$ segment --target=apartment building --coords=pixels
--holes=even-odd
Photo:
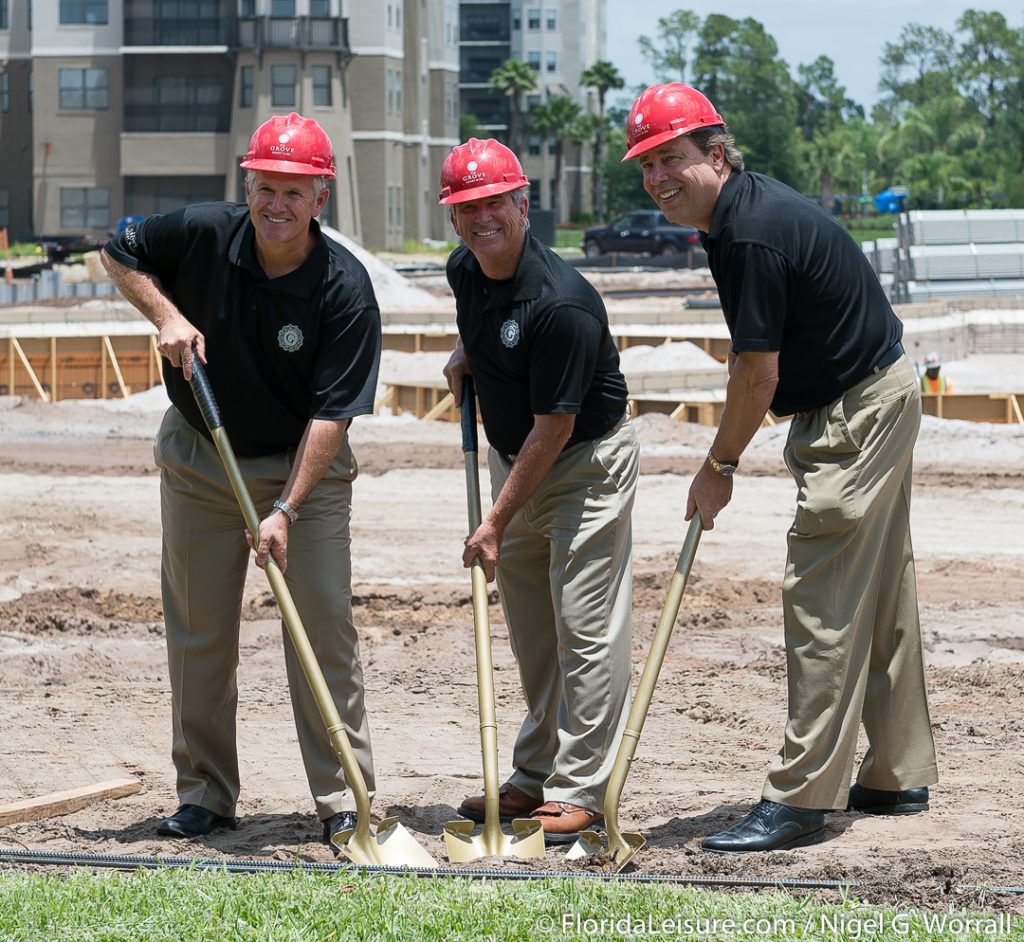
[[[446,215],[436,206],[440,168],[451,147],[458,143],[458,0],[384,0],[357,2],[350,3],[349,29],[353,56],[349,69],[353,100],[358,103],[352,110],[352,136],[363,202],[380,208],[363,214],[364,243],[370,247],[401,248],[405,239],[445,239],[450,237]]]
[[[519,155],[531,183],[531,204],[547,210],[558,204],[564,222],[572,211],[589,209],[591,168],[582,158],[589,154],[589,148],[570,148],[565,155],[561,178],[555,179],[554,147],[540,135],[528,130],[530,109],[554,96],[568,96],[577,102],[585,113],[597,113],[597,93],[579,86],[580,74],[593,63],[604,58],[606,46],[605,21],[605,0],[466,0],[460,3],[460,100],[462,112],[473,115],[486,132],[506,140],[510,123],[511,98],[492,88],[489,82],[491,72],[510,58],[524,61],[537,72],[537,91],[523,96],[523,124],[526,129],[526,152]]]
[[[254,127],[271,115],[297,111],[319,120],[334,142],[337,179],[323,219],[370,247],[399,247],[407,239],[444,236],[444,216],[429,203],[444,156],[457,139],[457,0],[61,0],[44,4],[21,0],[0,0],[0,223],[15,239],[41,233],[84,232],[101,238],[126,215],[142,216],[206,199],[243,199],[243,176],[238,166]]]

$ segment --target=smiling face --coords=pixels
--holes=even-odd
[[[256,231],[257,246],[267,251],[278,252],[306,247],[309,239],[309,222],[320,212],[328,197],[327,187],[320,189],[313,176],[255,170],[246,182],[247,202],[251,219]]]
[[[714,145],[706,154],[685,134],[641,154],[638,159],[644,176],[644,188],[671,222],[695,227],[705,232],[709,230],[714,207],[721,189],[731,169],[726,162],[722,145]]]
[[[528,202],[525,196],[516,204],[510,191],[493,196],[452,204],[450,218],[455,231],[477,259],[485,275],[493,279],[500,280],[514,276],[525,239]]]

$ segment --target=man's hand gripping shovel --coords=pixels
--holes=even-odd
[[[506,835],[501,829],[499,811],[498,758],[493,670],[488,608],[488,592],[485,572],[479,559],[474,559],[471,568],[480,728],[483,763],[485,806],[483,830],[479,836],[473,836],[474,821],[456,820],[444,824],[444,836],[449,859],[457,864],[491,856],[530,858],[544,858],[545,845],[541,822],[533,818],[512,820],[513,836]],[[476,410],[472,379],[464,375],[461,415],[461,421],[467,485],[469,532],[474,533],[481,523]]]
[[[328,735],[356,801],[357,827],[334,836],[333,842],[340,852],[356,864],[424,868],[433,868],[437,863],[395,817],[382,820],[375,836],[370,829],[370,803],[367,789],[356,758],[282,573],[273,559],[269,557],[264,570],[279,606],[288,633],[327,730]],[[258,533],[260,521],[222,424],[219,408],[199,357],[193,355],[191,387],[224,465],[247,527],[254,535]]]
[[[702,521],[698,510],[691,520],[641,677],[636,695],[632,703],[605,794],[604,813],[607,842],[606,848],[599,834],[592,830],[581,831],[578,840],[566,854],[568,860],[606,852],[611,858],[617,872],[621,871],[627,863],[647,842],[640,833],[620,832],[618,816],[620,797],[639,741],[680,606],[702,531]]]

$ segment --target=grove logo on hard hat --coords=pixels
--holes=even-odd
[[[486,179],[486,174],[478,170],[479,166],[477,160],[472,160],[467,163],[466,168],[469,172],[462,177],[463,183],[469,183],[478,180]]]

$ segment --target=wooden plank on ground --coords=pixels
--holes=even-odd
[[[97,801],[125,797],[141,791],[141,782],[132,776],[82,787],[0,805],[0,826],[39,820],[73,813]]]

